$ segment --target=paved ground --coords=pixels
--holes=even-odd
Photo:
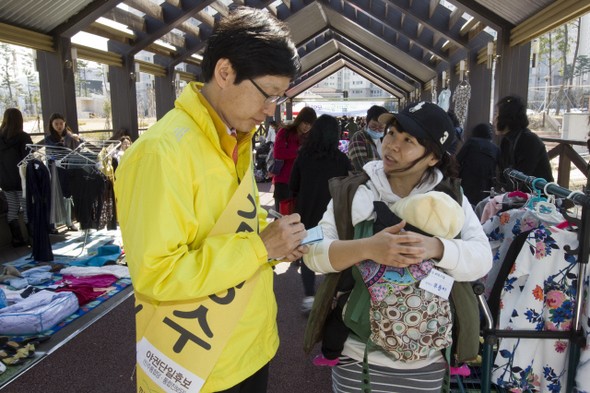
[[[135,361],[135,346],[133,298],[132,296],[52,353],[39,363],[0,390],[7,393],[95,393],[130,393],[135,391],[135,383],[132,377]],[[317,367],[312,364],[313,356],[318,353],[319,348],[310,356],[306,356],[301,349],[306,320],[299,310],[303,292],[301,280],[297,266],[285,263],[276,266],[275,274],[275,291],[278,304],[278,323],[281,342],[277,355],[270,363],[269,393],[331,393],[330,369]],[[262,204],[269,208],[273,204],[272,194],[268,193],[270,183],[259,184]]]

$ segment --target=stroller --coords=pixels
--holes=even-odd
[[[270,173],[268,172],[267,165],[266,161],[269,153],[272,148],[273,144],[270,142],[256,142],[254,149],[255,151],[255,159],[254,174],[256,182],[267,182],[271,180]]]

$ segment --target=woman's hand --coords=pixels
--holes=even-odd
[[[397,267],[405,267],[413,264],[417,264],[430,259],[440,260],[444,252],[444,247],[442,243],[438,238],[426,236],[411,231],[403,232],[400,230],[407,224],[403,220],[402,223],[386,228],[372,237],[370,244],[372,250],[375,255],[372,259],[377,262],[385,265]]]
[[[424,261],[433,259],[438,261],[443,257],[444,251],[444,247],[442,242],[438,238],[434,237],[427,236],[409,231],[404,233],[414,237],[418,237],[422,240],[418,243],[414,243],[414,246],[423,248],[426,251],[421,255],[419,255]]]

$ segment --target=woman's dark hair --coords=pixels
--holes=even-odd
[[[303,107],[292,123],[283,127],[287,130],[287,134],[297,134],[297,129],[300,124],[304,122],[311,124],[313,127],[313,125],[317,119],[317,115],[314,109],[310,107]]]
[[[471,133],[471,137],[480,138],[491,140],[492,136],[492,128],[491,124],[487,123],[482,123],[475,125]]]
[[[72,133],[71,129],[67,126],[67,124],[66,120],[64,116],[58,113],[54,113],[50,116],[49,121],[48,129],[50,138],[53,142],[58,143],[63,142],[64,138],[64,136],[54,129],[53,125],[53,121],[57,119],[61,119],[62,120],[66,123],[64,129],[67,133],[72,134]]]
[[[276,121],[274,120],[269,123],[269,126],[273,126],[275,129],[275,131],[277,131],[279,127],[279,123]]]
[[[255,78],[268,75],[289,77],[292,81],[299,75],[301,64],[295,45],[292,41],[287,25],[267,12],[257,9],[239,7],[224,18],[215,23],[204,52],[201,66],[204,79],[206,83],[212,79],[217,62],[221,59],[228,59],[236,73],[234,84],[238,84],[248,78]]]
[[[434,180],[436,176],[435,168],[439,169],[442,173],[444,177],[457,178],[459,174],[458,171],[459,165],[454,156],[446,152],[442,152],[438,144],[432,138],[416,138],[419,144],[425,147],[425,151],[423,155],[414,161],[408,166],[395,171],[396,172],[402,172],[411,168],[431,153],[433,153],[435,158],[439,160],[436,165],[427,168],[424,175],[418,184],[419,185],[431,180]],[[406,132],[397,119],[393,119],[392,123],[387,125],[388,129],[391,127],[395,127],[400,132]]]
[[[23,131],[23,118],[22,114],[20,110],[16,108],[7,108],[4,113],[3,120],[0,126],[0,132],[6,136],[6,138],[11,138],[15,136],[18,132]]]
[[[338,146],[339,144],[339,130],[338,121],[333,117],[329,115],[321,115],[313,125],[309,132],[309,137],[306,143],[301,148],[299,152],[300,156],[319,159],[324,158],[336,158],[339,152]]]
[[[381,106],[373,105],[367,112],[366,121],[365,121],[367,124],[372,120],[378,121],[379,116],[384,113],[385,113],[389,112],[385,108]]]
[[[511,131],[516,130],[525,129],[529,124],[526,112],[526,105],[524,101],[521,97],[514,95],[503,97],[496,105],[497,113],[497,125],[496,123],[497,130],[503,130],[507,128]]]

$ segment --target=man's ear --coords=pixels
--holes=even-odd
[[[235,77],[235,71],[234,71],[230,61],[226,58],[220,58],[216,64],[214,72],[214,75],[216,82],[221,89],[225,88],[234,83]]]

